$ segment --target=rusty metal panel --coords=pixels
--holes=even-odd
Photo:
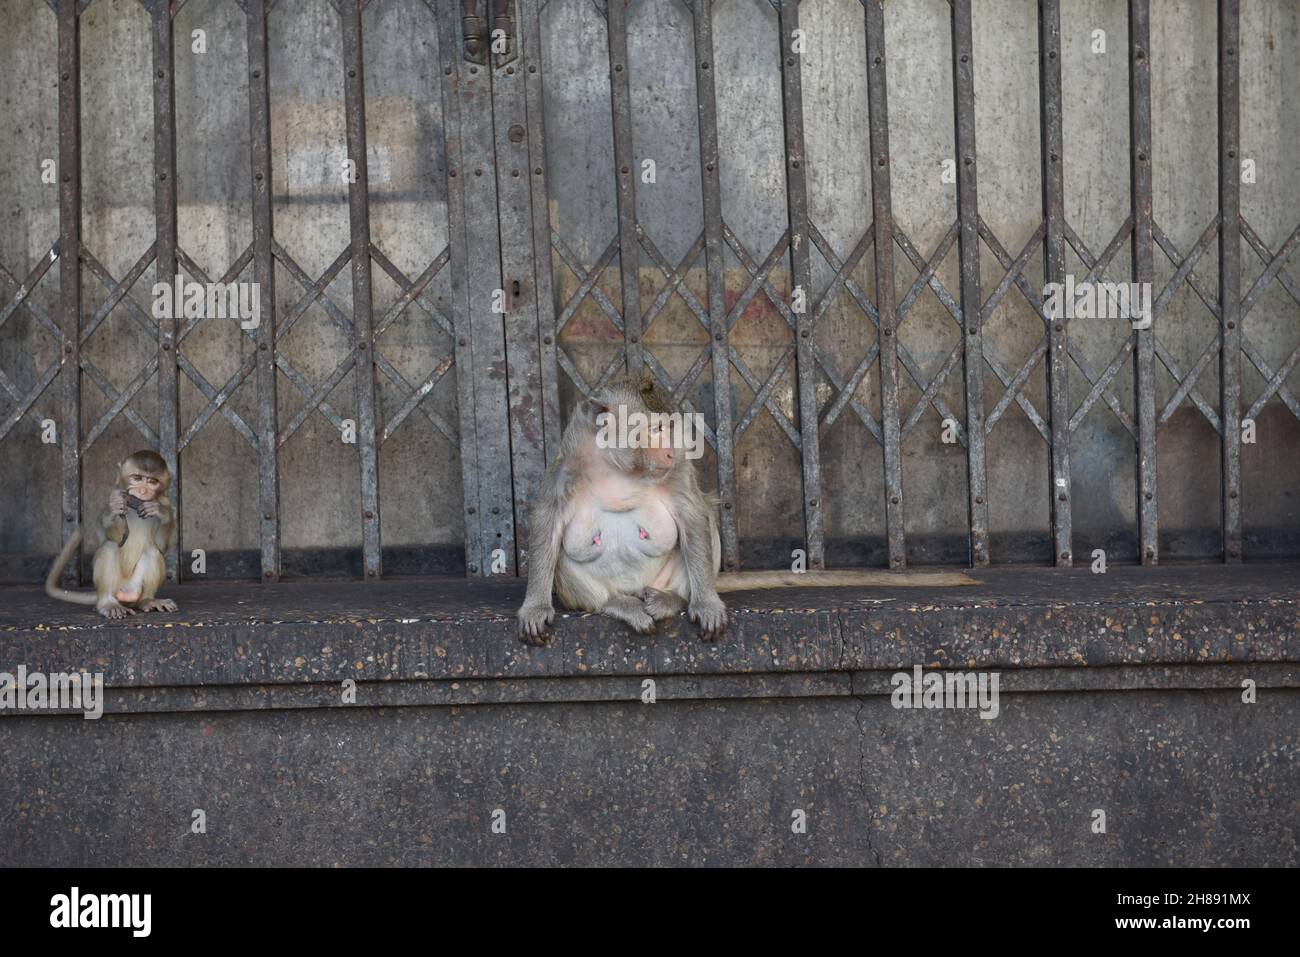
[[[61,414],[63,542],[67,542],[80,524],[82,508],[80,353],[81,337],[81,268],[80,69],[77,0],[59,0],[58,15],[59,103],[58,116],[59,128],[60,316],[59,323],[62,334]],[[75,581],[82,579],[81,556],[77,553],[64,576]]]
[[[516,10],[522,0],[493,0],[493,41],[490,56],[492,125],[494,132],[504,317],[512,480],[521,493],[514,496],[516,555],[518,574],[526,573],[531,490],[540,487],[546,465],[542,357],[539,345],[533,191],[528,173],[530,164],[526,81],[520,50],[519,21]]]
[[[1060,0],[1039,0],[1039,39],[1043,206],[1045,221],[1044,252],[1044,283],[1063,283],[1065,278],[1065,243],[1061,72]],[[1052,507],[1055,565],[1064,566],[1072,565],[1072,531],[1069,450],[1068,335],[1066,317],[1049,317],[1040,305],[1039,310],[1047,327],[1048,381],[1050,396]]]
[[[975,129],[973,44],[970,0],[952,0],[952,45],[955,115],[955,137],[959,226],[960,288],[964,343],[964,372],[966,407],[968,502],[970,526],[970,561],[975,567],[990,564],[983,388],[984,357],[981,324],[981,301],[979,251],[979,224]]]
[[[903,493],[902,488],[897,326],[897,307],[894,284],[894,227],[890,195],[890,170],[884,25],[882,0],[864,0],[870,110],[870,136],[876,291],[876,304],[879,317],[879,363],[881,383],[881,405],[885,479],[887,499],[885,504],[889,562],[890,567],[900,567],[906,564]]]
[[[1222,526],[1224,561],[1235,562],[1242,560],[1241,471],[1241,364],[1242,336],[1240,326],[1240,179],[1238,154],[1240,138],[1240,73],[1238,57],[1239,31],[1239,10],[1237,0],[1220,0],[1218,37],[1219,181],[1219,299],[1221,311],[1221,351],[1220,402],[1222,465]]]
[[[467,573],[475,577],[491,574],[493,550],[502,549],[510,572],[515,570],[516,536],[511,465],[505,334],[502,316],[493,309],[501,283],[495,148],[491,118],[491,75],[486,34],[487,4],[466,0],[462,19],[453,0],[440,0],[436,11],[442,32],[444,104],[448,135],[449,178],[461,181],[450,186],[452,216],[453,282],[460,281],[465,297],[464,314],[457,317],[457,379],[460,392],[467,523]],[[459,245],[462,251],[458,267],[454,253]],[[477,536],[469,529],[477,522]]]
[[[825,567],[819,439],[819,419],[816,389],[816,366],[812,341],[814,313],[805,304],[812,299],[811,244],[808,204],[800,54],[794,48],[798,27],[798,0],[780,0],[782,97],[785,127],[785,166],[789,224],[792,294],[797,295],[802,291],[805,307],[794,313],[795,348],[799,409],[799,449],[801,454],[807,563],[809,568],[820,569]]]
[[[540,19],[545,0],[517,0],[518,38],[521,47],[525,89],[527,160],[525,174],[529,179],[532,220],[532,261],[534,284],[533,304],[536,310],[540,348],[541,406],[543,444],[548,465],[558,452],[563,426],[559,397],[556,322],[552,274],[547,180],[545,174],[544,100]]]
[[[257,328],[256,379],[258,402],[258,428],[261,574],[264,581],[277,581],[281,573],[277,407],[277,365],[271,176],[269,85],[269,62],[266,19],[268,13],[266,0],[247,0],[250,116],[250,149],[253,207],[253,255],[255,280],[259,285],[260,322]]]
[[[725,256],[722,234],[722,215],[712,19],[712,0],[694,0],[693,15],[697,101],[708,303],[708,327],[713,381],[718,493],[722,501],[720,532],[723,566],[731,571],[739,568],[739,550],[735,507],[735,469],[730,386],[731,349],[725,301]]]
[[[627,50],[627,0],[608,0],[607,7],[609,57],[611,76],[611,105],[613,125],[618,205],[618,246],[620,263],[623,330],[627,371],[639,374],[644,363],[641,339],[642,321],[639,282],[640,254],[633,169],[634,161],[631,118],[631,99]]]
[[[380,512],[378,480],[374,337],[373,333],[368,174],[366,140],[364,71],[361,13],[363,0],[340,0],[343,49],[345,114],[348,155],[352,162],[354,174],[349,185],[349,206],[354,339],[353,346],[357,354],[355,365],[359,420],[356,437],[361,472],[363,565],[366,578],[378,578],[381,574]]]
[[[1129,61],[1131,134],[1130,157],[1133,234],[1132,250],[1134,282],[1151,284],[1154,278],[1153,264],[1152,129],[1151,105],[1150,32],[1148,0],[1129,0]],[[1138,439],[1137,482],[1140,561],[1147,565],[1157,564],[1159,556],[1158,525],[1157,456],[1154,369],[1154,328],[1137,330],[1136,371],[1135,381],[1138,419]]]
[[[155,281],[172,283],[177,273],[176,139],[172,12],[169,0],[153,0],[150,12],[153,62],[154,151]],[[158,318],[158,424],[159,452],[172,474],[170,494],[176,520],[176,531],[171,548],[166,556],[168,581],[178,581],[181,576],[183,484],[180,471],[179,444],[178,317]]]

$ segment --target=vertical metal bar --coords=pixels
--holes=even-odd
[[[722,559],[725,569],[739,569],[738,537],[735,510],[734,442],[730,384],[730,351],[725,300],[725,265],[722,232],[722,218],[711,0],[695,0],[693,11],[697,103],[711,352],[717,445],[718,492],[722,501],[721,522]],[[818,566],[822,568],[819,542]]]
[[[1240,313],[1240,200],[1239,194],[1240,74],[1237,52],[1239,40],[1239,10],[1237,0],[1220,0],[1218,37],[1219,55],[1219,197],[1220,216],[1219,247],[1220,258],[1219,283],[1222,323],[1221,375],[1220,379],[1222,444],[1222,527],[1225,562],[1239,562],[1242,557],[1240,438],[1241,346]]]
[[[493,26],[505,33],[506,52],[490,54],[491,98],[497,177],[497,209],[503,283],[511,469],[514,494],[512,498],[517,554],[512,556],[521,575],[526,573],[529,541],[529,504],[541,485],[546,465],[544,433],[541,348],[536,285],[535,241],[527,123],[526,81],[519,52],[518,22],[513,12],[517,0],[493,0]]]
[[[514,520],[504,318],[495,308],[502,282],[493,119],[491,111],[491,66],[473,63],[462,53],[462,42],[455,28],[460,22],[454,0],[445,0],[439,7],[444,25],[444,85],[448,82],[445,68],[455,63],[454,104],[462,165],[448,172],[463,179],[464,275],[467,323],[457,329],[458,382],[467,375],[472,394],[474,456],[476,473],[472,479],[476,501],[467,485],[467,514],[479,516],[480,534],[477,553],[466,554],[469,575],[492,575],[494,550],[500,549],[505,559],[505,574],[516,574],[516,530]],[[462,432],[462,456],[468,437]]]
[[[177,206],[172,14],[170,0],[153,0],[151,11],[152,22],[154,133],[154,200],[156,235],[155,279],[159,282],[175,283],[177,271]],[[168,581],[179,581],[181,576],[182,492],[179,457],[179,388],[177,358],[177,317],[159,319],[159,365],[158,370],[159,452],[171,472],[172,485],[169,493],[176,516],[176,532],[171,549],[166,557]]]
[[[468,268],[464,163],[461,140],[459,68],[462,58],[459,6],[456,0],[437,0],[434,9],[438,32],[446,164],[446,175],[453,319],[456,336],[454,351],[458,400],[460,453],[464,504],[464,535],[467,574],[477,573],[485,553],[480,507],[479,475],[473,356],[470,340],[471,326],[468,293]]]
[[[977,566],[990,564],[988,519],[983,384],[984,364],[981,323],[982,292],[980,282],[977,179],[973,71],[973,45],[970,0],[952,0],[952,45],[956,133],[957,195],[959,222],[960,288],[963,318],[968,480],[968,503],[970,523],[970,562]]]
[[[261,562],[262,579],[269,582],[278,580],[281,572],[281,556],[279,514],[277,412],[276,398],[274,265],[272,255],[273,221],[272,217],[269,95],[269,65],[266,16],[267,0],[247,0],[247,46],[249,59],[250,139],[253,209],[253,239],[255,279],[259,287],[259,324],[256,330],[257,352],[256,380],[259,409],[258,431]]]
[[[617,198],[622,306],[628,372],[640,373],[643,363],[641,333],[642,316],[640,303],[639,280],[640,255],[636,215],[634,161],[631,121],[631,100],[628,70],[626,13],[628,0],[607,0],[608,18],[607,30],[611,76],[611,101],[617,187]]]
[[[891,567],[902,567],[906,561],[903,514],[898,358],[897,353],[893,246],[893,224],[891,198],[884,27],[882,0],[864,0],[870,126],[871,173],[873,201],[875,272],[879,321],[879,365],[881,378],[883,450],[887,498],[886,511],[889,563]]]
[[[1046,220],[1044,259],[1045,283],[1063,283],[1065,271],[1062,104],[1060,50],[1060,0],[1039,0],[1040,94],[1043,210]],[[1049,317],[1044,310],[1048,341],[1051,438],[1052,508],[1055,563],[1060,566],[1072,565],[1072,530],[1069,452],[1069,399],[1067,377],[1068,351],[1066,317]]]
[[[380,514],[376,436],[376,409],[372,317],[372,290],[364,77],[361,0],[341,0],[341,10],[344,70],[345,118],[348,154],[353,164],[354,177],[349,186],[349,208],[351,247],[351,268],[355,346],[358,353],[355,366],[359,421],[356,438],[361,470],[363,561],[366,578],[378,578],[381,574]]]
[[[806,307],[796,312],[795,344],[800,424],[800,439],[807,562],[809,568],[824,569],[824,540],[815,359],[812,344],[812,312],[808,305],[813,297],[811,269],[801,74],[801,54],[794,50],[798,27],[798,0],[781,0],[780,9],[782,92],[786,161],[785,167],[790,239],[792,295],[801,295]]]
[[[58,7],[59,108],[60,238],[60,325],[63,337],[61,374],[62,442],[62,509],[64,518],[62,540],[66,544],[81,522],[81,436],[80,343],[81,279],[80,273],[81,223],[79,40],[77,0],[60,0]],[[70,576],[80,581],[82,560],[79,551],[70,565]]]
[[[1150,37],[1148,0],[1129,0],[1131,163],[1132,212],[1134,225],[1132,249],[1134,278],[1137,283],[1153,283],[1153,224]],[[1154,329],[1137,330],[1136,371],[1135,385],[1138,416],[1138,453],[1137,472],[1140,560],[1145,566],[1158,564],[1157,477],[1155,390],[1153,374]]]
[[[542,56],[539,0],[518,0],[519,34],[521,46],[521,63],[525,64],[525,91],[527,120],[528,172],[531,188],[535,291],[540,352],[543,440],[548,465],[558,452],[563,426],[559,404],[557,347],[556,340],[548,195],[545,172],[543,77],[541,73]]]

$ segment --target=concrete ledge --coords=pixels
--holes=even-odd
[[[643,638],[598,615],[561,616],[550,648],[532,650],[516,641],[513,615],[523,583],[454,580],[188,586],[172,590],[182,612],[112,623],[26,588],[0,588],[0,671],[103,671],[108,689],[102,720],[28,711],[0,711],[0,865],[852,864],[1297,865],[1300,854],[1300,565],[1080,569],[1004,568],[971,573],[981,584],[954,588],[799,589],[726,595],[735,620],[725,640],[707,645],[684,620]],[[891,673],[917,665],[1000,673],[1001,710],[995,721],[968,710],[896,710],[889,699]],[[189,833],[193,810],[207,814],[208,833]],[[343,704],[340,681],[357,681],[356,704]],[[645,678],[655,678],[656,704],[641,703]],[[1259,688],[1257,704],[1241,701],[1245,678]],[[807,833],[790,830],[794,812],[807,814]],[[1107,833],[1091,828],[1098,809],[1107,813]],[[498,812],[509,815],[506,835],[491,828]]]
[[[176,615],[140,615],[119,624],[105,621],[84,608],[53,602],[34,588],[0,588],[0,669],[24,663],[31,672],[102,671],[108,688],[255,686],[390,681],[839,673],[932,667],[970,669],[1023,669],[1244,663],[1300,662],[1300,564],[1261,565],[1117,568],[1098,576],[1085,569],[997,568],[976,573],[974,586],[792,589],[729,594],[733,622],[724,640],[705,644],[684,617],[662,624],[655,636],[641,637],[602,615],[559,615],[550,647],[535,650],[516,641],[513,613],[522,599],[522,582],[449,579],[287,584],[271,586],[185,585],[168,592],[182,607]]]

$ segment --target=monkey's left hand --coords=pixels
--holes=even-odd
[[[726,607],[722,600],[716,595],[691,601],[688,607],[688,617],[700,626],[702,639],[708,641],[713,640],[720,636],[727,623]]]
[[[142,502],[137,511],[140,517],[145,518],[154,518],[161,519],[163,515],[161,507],[157,501]]]

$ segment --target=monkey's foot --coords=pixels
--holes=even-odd
[[[680,614],[686,607],[686,600],[676,593],[663,591],[648,586],[643,591],[641,596],[645,604],[645,610],[653,620],[658,621],[672,618]]]
[[[517,613],[520,640],[530,645],[541,646],[547,644],[548,634],[548,627],[554,618],[554,607],[550,605],[536,605],[524,604]]]
[[[175,612],[179,609],[175,602],[168,599],[152,599],[143,603],[139,606],[140,610],[146,612]]]
[[[629,595],[615,595],[601,609],[601,613],[622,621],[639,633],[644,634],[654,633],[655,627],[654,620],[646,610],[646,606],[639,597]]]
[[[133,604],[139,600],[141,595],[141,591],[137,589],[132,590],[126,589],[120,589],[115,593],[115,597],[118,602],[129,604]]]
[[[727,623],[727,616],[725,604],[715,595],[710,598],[706,598],[691,602],[689,609],[689,618],[700,626],[702,639],[709,642],[720,636]]]
[[[100,614],[111,620],[119,620],[132,615],[136,614],[136,609],[126,606],[115,600],[113,600],[100,605],[97,609]]]

